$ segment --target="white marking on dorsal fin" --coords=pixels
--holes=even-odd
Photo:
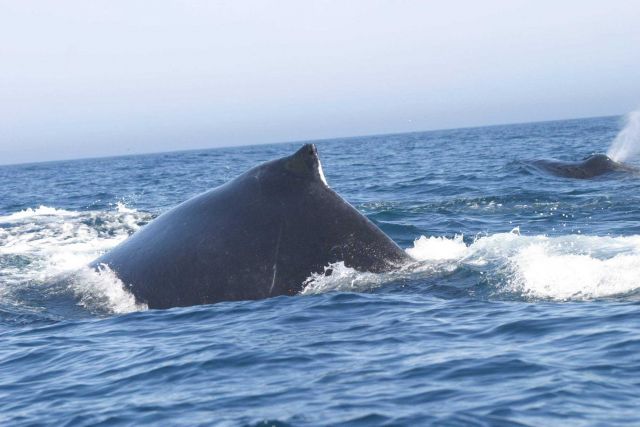
[[[321,179],[324,184],[328,187],[330,187],[329,186],[324,175],[321,163],[319,159],[318,160],[318,171]]]
[[[269,292],[269,295],[271,295],[276,281],[277,273],[277,266],[279,250],[280,243],[281,239],[282,231],[283,226],[281,221],[278,236],[276,244],[274,262],[272,269],[273,271],[272,281]]]

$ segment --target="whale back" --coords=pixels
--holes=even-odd
[[[246,172],[228,183],[190,199],[155,219],[118,246],[92,263],[95,269],[107,264],[139,300],[152,308],[195,305],[228,300],[260,299],[278,295],[294,295],[302,289],[304,281],[313,273],[320,273],[331,263],[342,261],[349,267],[362,271],[380,272],[389,270],[408,260],[408,256],[374,224],[327,186],[314,145],[308,144],[291,156],[265,163]]]
[[[609,173],[618,171],[625,172],[633,172],[634,168],[624,164],[615,161],[603,154],[595,154],[589,156],[581,161],[573,162],[567,162],[552,160],[540,160],[533,162],[534,166],[539,169],[555,176],[579,179],[589,179]]]

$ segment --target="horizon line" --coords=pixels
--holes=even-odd
[[[513,126],[529,124],[535,124],[604,118],[623,117],[626,113],[616,114],[599,116],[577,117],[559,119],[537,120],[526,122],[512,122],[483,125],[475,125],[450,128],[441,128],[412,131],[402,131],[374,134],[365,134],[312,139],[300,140],[301,139],[258,143],[252,143],[232,145],[224,145],[213,147],[204,147],[183,149],[179,149],[164,151],[147,151],[132,153],[98,156],[92,156],[47,160],[30,162],[0,163],[0,167],[34,165],[47,163],[70,162],[84,160],[113,159],[118,158],[177,153],[185,153],[189,152],[232,148],[301,143],[316,143],[333,140],[391,136],[459,130],[470,129],[478,129],[505,126]]]

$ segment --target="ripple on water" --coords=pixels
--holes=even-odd
[[[363,274],[335,264],[332,276],[312,276],[302,296],[150,311],[129,300],[121,283],[111,275],[77,274],[81,267],[171,206],[227,180],[259,162],[293,152],[299,143],[0,167],[0,402],[0,425],[244,425],[248,426],[331,425],[638,425],[640,326],[639,318],[640,228],[637,223],[637,182],[630,178],[576,181],[552,179],[526,169],[524,161],[542,158],[574,159],[606,150],[620,128],[616,118],[595,119],[344,139],[317,143],[330,186],[370,217],[416,259],[409,267],[385,275]]]

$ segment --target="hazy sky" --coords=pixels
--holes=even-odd
[[[640,1],[539,0],[427,1],[307,1],[131,1],[52,1],[0,0],[0,163],[8,163],[284,141],[578,117],[621,114],[640,106]]]

